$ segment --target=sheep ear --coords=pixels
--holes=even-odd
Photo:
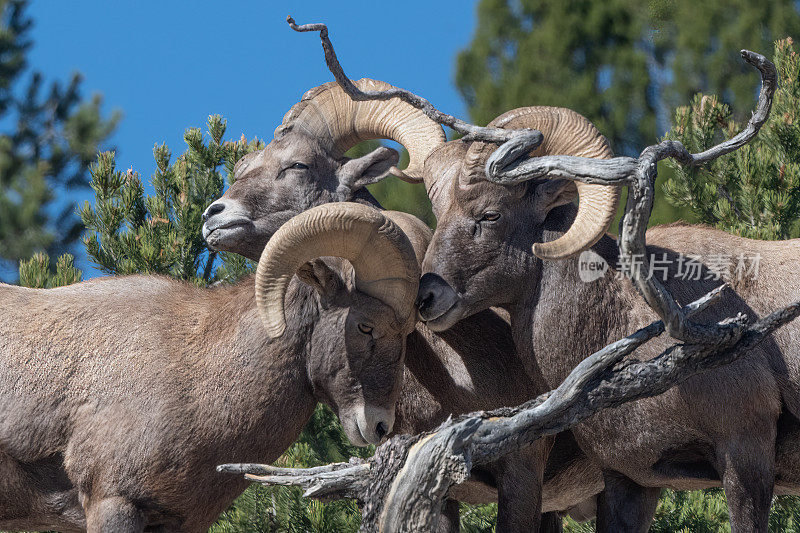
[[[323,297],[328,298],[332,298],[344,285],[339,275],[335,272],[321,259],[317,259],[305,263],[297,269],[296,274],[300,280],[313,288]]]
[[[347,188],[351,194],[369,185],[377,182],[387,177],[390,169],[398,163],[399,155],[397,151],[386,147],[380,147],[364,156],[346,161],[337,172],[340,188]]]
[[[577,188],[571,180],[556,180],[547,180],[537,185],[534,192],[534,198],[533,200],[535,212],[540,214],[542,220],[546,217],[550,210],[556,207],[573,202],[578,197]]]

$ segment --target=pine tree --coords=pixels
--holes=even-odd
[[[800,207],[800,56],[795,52],[791,38],[776,42],[774,61],[778,69],[780,84],[776,92],[770,117],[754,141],[733,153],[701,168],[685,169],[671,161],[674,176],[666,182],[664,189],[667,200],[674,205],[690,209],[701,222],[747,237],[763,239],[785,239],[799,235]],[[742,129],[743,124],[733,119],[729,108],[716,97],[697,94],[691,106],[678,108],[675,114],[675,125],[666,138],[679,140],[692,152],[699,152],[717,143],[722,136],[729,137]]]
[[[239,255],[210,251],[202,237],[202,213],[209,204],[221,196],[225,181],[221,170],[226,171],[229,184],[233,178],[233,166],[242,155],[264,146],[258,139],[248,142],[243,138],[235,142],[222,142],[227,124],[219,115],[211,115],[208,120],[209,141],[205,143],[200,128],[189,128],[183,136],[189,149],[170,164],[171,151],[164,144],[154,147],[156,169],[151,181],[156,195],[147,197],[139,175],[131,170],[124,172],[115,169],[114,153],[102,153],[91,169],[91,186],[95,194],[94,204],[87,202],[80,208],[80,217],[88,230],[82,239],[88,255],[101,270],[110,274],[148,273],[165,275],[203,285],[224,281],[234,281],[252,267]]]
[[[295,488],[266,487],[254,484],[225,512],[211,529],[210,533],[288,532],[344,533],[357,531],[360,524],[360,512],[354,501],[341,500],[325,504],[302,498],[302,490]],[[311,419],[298,440],[279,460],[276,464],[287,467],[303,467],[318,466],[334,462],[346,461],[351,457],[367,457],[374,453],[374,447],[359,448],[350,445],[335,415],[326,406],[318,405]]]
[[[116,168],[114,153],[101,153],[90,167],[91,183],[96,198],[80,207],[80,216],[87,229],[82,239],[88,256],[102,272],[114,275],[143,273],[166,275],[201,286],[235,282],[255,269],[252,262],[235,254],[209,250],[201,236],[202,214],[207,205],[221,196],[225,185],[233,183],[233,166],[243,155],[264,146],[260,140],[223,141],[227,123],[219,116],[213,115],[208,118],[206,138],[199,128],[189,128],[183,136],[188,148],[173,161],[167,145],[154,146],[155,171],[152,176],[153,195],[148,195],[138,173],[130,169],[122,172]],[[325,505],[302,498],[300,491],[284,488],[267,488],[254,484],[220,518],[211,530],[217,532],[273,531],[290,532],[337,532],[356,531],[360,523],[360,514],[354,502],[336,502]],[[348,459],[352,456],[365,457],[373,453],[372,447],[360,448],[350,445],[335,415],[320,404],[298,440],[277,462],[286,466],[315,466]],[[55,272],[51,272],[49,258],[43,253],[20,263],[20,283],[26,286],[41,288],[61,286],[79,281],[82,276],[70,255],[64,255],[58,260]]]
[[[11,125],[7,132],[0,131],[0,267],[15,268],[18,261],[39,250],[53,257],[70,249],[83,230],[72,202],[64,200],[71,192],[88,186],[88,166],[96,156],[98,147],[104,143],[115,129],[120,114],[105,119],[100,112],[101,98],[97,95],[85,101],[80,94],[81,76],[76,72],[66,84],[55,82],[46,87],[44,76],[38,72],[27,73],[26,54],[31,45],[28,35],[33,22],[25,14],[27,0],[0,0],[0,122]]]
[[[32,288],[50,288],[64,286],[79,282],[82,277],[82,272],[74,266],[74,257],[68,254],[63,255],[58,259],[54,273],[50,267],[50,259],[45,253],[37,252],[28,260],[20,261],[19,274],[20,285]]]
[[[251,262],[239,255],[209,250],[201,234],[202,214],[206,206],[221,196],[225,182],[232,183],[234,163],[245,154],[264,146],[259,139],[222,142],[227,125],[219,115],[211,115],[207,121],[209,140],[204,139],[200,128],[190,128],[183,134],[188,149],[171,163],[171,152],[166,145],[155,145],[154,150],[156,169],[151,180],[155,195],[147,195],[139,174],[131,169],[125,172],[117,170],[113,151],[100,153],[89,167],[91,178],[90,185],[95,194],[94,202],[85,202],[79,210],[82,226],[87,229],[81,239],[88,256],[102,272],[115,275],[142,273],[166,275],[202,286],[225,282],[234,282],[255,268]],[[40,288],[59,286],[79,281],[82,273],[74,267],[74,258],[67,253],[58,259],[54,273],[50,272],[50,260],[46,254],[37,253],[31,259],[20,261],[20,280],[22,285]]]
[[[588,117],[612,142],[616,151],[629,151],[644,144],[643,140],[653,138],[655,130],[655,105],[648,93],[648,63],[644,48],[638,46],[644,35],[646,16],[636,0],[612,0],[601,2],[585,0],[483,0],[478,4],[476,32],[468,48],[460,52],[457,59],[456,84],[466,102],[473,121],[483,125],[506,110],[522,106],[547,105],[569,107]]]
[[[477,26],[471,44],[457,56],[456,83],[468,106],[472,120],[483,124],[510,108],[534,105],[551,105],[571,108],[585,115],[611,140],[614,151],[633,156],[668,128],[669,110],[686,102],[698,91],[714,91],[738,113],[748,112],[759,80],[737,56],[741,47],[765,53],[776,39],[800,32],[800,14],[793,0],[772,0],[757,3],[737,1],[652,0],[646,3],[630,0],[480,0],[477,11]]]
[[[684,104],[697,92],[715,94],[733,110],[736,120],[741,121],[749,118],[752,102],[760,82],[750,66],[741,61],[739,51],[744,48],[768,55],[777,40],[792,36],[797,37],[800,32],[800,7],[793,0],[770,0],[754,3],[737,0],[720,0],[697,2],[686,0],[652,0],[649,2],[654,66],[668,70],[669,79],[660,79],[665,111]]]

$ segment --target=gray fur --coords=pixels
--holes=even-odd
[[[268,340],[256,308],[252,277],[234,286],[203,290],[168,278],[139,276],[95,279],[63,288],[36,290],[0,284],[0,530],[127,531],[157,530],[203,532],[248,484],[239,477],[216,473],[215,466],[225,462],[273,462],[297,437],[319,400],[336,410],[350,439],[364,445],[366,437],[356,418],[362,408],[393,412],[399,390],[408,330],[399,330],[390,307],[353,289],[352,267],[340,260],[316,260],[311,270],[328,272],[310,286],[294,277],[286,296],[287,331],[280,339]],[[374,328],[372,337],[359,332],[356,325],[365,320]]]
[[[657,319],[627,279],[618,279],[613,266],[601,279],[585,284],[579,277],[578,258],[557,262],[542,262],[531,253],[533,243],[553,240],[564,233],[575,217],[576,207],[560,198],[569,198],[571,183],[554,181],[503,186],[487,182],[458,185],[465,143],[452,142],[426,161],[426,181],[435,191],[433,202],[438,224],[424,261],[420,295],[420,314],[430,328],[439,332],[492,305],[509,310],[516,346],[532,375],[538,374],[550,388],[557,386],[585,356]],[[800,325],[794,321],[748,355],[730,366],[695,377],[662,395],[602,412],[573,429],[582,450],[601,464],[606,480],[615,479],[598,505],[599,530],[646,530],[655,502],[649,488],[693,489],[724,485],[730,506],[733,531],[765,531],[775,471],[778,486],[798,486],[797,452],[783,444],[797,426],[800,361]],[[709,323],[740,312],[759,317],[800,298],[800,279],[796,266],[800,251],[800,240],[781,242],[752,241],[705,227],[672,226],[650,230],[647,239],[651,253],[666,254],[672,266],[666,284],[682,305],[696,299],[722,282],[709,279],[693,282],[677,279],[678,254],[700,254],[708,261],[713,254],[761,256],[761,271],[756,279],[732,280],[733,290],[696,320]],[[619,253],[615,239],[606,236],[591,249],[614,266]],[[662,338],[643,347],[634,356],[648,359],[667,347]],[[776,441],[780,463],[774,465]],[[707,263],[701,276],[709,274]]]
[[[421,323],[409,337],[404,383],[397,409],[396,432],[416,433],[434,428],[450,415],[522,403],[545,390],[545,382],[532,379],[517,356],[508,324],[492,311],[488,310],[468,318],[450,331],[435,333]],[[204,233],[210,246],[257,259],[266,243],[282,221],[312,206],[343,199],[377,205],[377,201],[359,184],[368,181],[352,175],[349,169],[365,167],[385,172],[392,162],[384,147],[359,159],[380,162],[367,166],[357,160],[336,160],[325,154],[316,141],[299,132],[291,131],[279,139],[273,140],[264,150],[247,156],[235,166],[235,181],[222,197],[208,208]],[[477,474],[475,482],[459,487],[458,498],[475,503],[496,501],[498,484],[503,483],[507,501],[515,500],[517,511],[510,520],[520,531],[534,527],[538,513],[531,494],[542,491],[544,511],[564,510],[582,503],[602,490],[602,477],[598,468],[581,453],[571,434],[557,437],[551,456],[551,462],[544,472],[544,488],[540,488],[538,469],[545,470],[540,460],[541,448],[524,451],[533,458],[524,469],[516,469],[498,465]],[[431,233],[424,228],[412,240],[421,262]],[[283,172],[295,160],[309,167],[301,172]],[[230,228],[225,227],[231,220],[241,222]],[[552,443],[543,441],[540,446],[548,448]],[[505,476],[511,481],[504,482],[497,478]]]

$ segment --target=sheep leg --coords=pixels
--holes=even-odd
[[[550,437],[539,440],[533,445],[519,452],[507,456],[502,460],[495,463],[495,477],[498,490],[498,502],[497,531],[502,533],[539,531],[542,519],[541,510],[541,500],[544,468],[554,439]]]
[[[15,522],[31,515],[36,496],[18,463],[0,450],[0,529],[13,529]]]
[[[563,520],[558,512],[552,512],[544,513],[541,518],[541,522],[539,532],[542,533],[563,533]]]
[[[460,530],[460,522],[459,503],[457,500],[449,499],[445,503],[443,511],[440,518],[437,533],[458,533]]]
[[[721,475],[730,515],[731,529],[733,533],[746,532],[767,532],[769,515],[773,492],[774,476],[774,447],[768,447],[760,443],[740,439],[718,451],[718,457],[721,462]]]
[[[661,488],[642,487],[623,475],[613,471],[603,471],[605,488],[598,497],[596,528],[596,532],[615,532],[646,533],[652,521],[661,492]]]
[[[131,502],[121,497],[108,497],[99,501],[93,502],[89,505],[86,513],[87,523],[87,533],[142,533],[144,529],[144,517],[142,512]]]

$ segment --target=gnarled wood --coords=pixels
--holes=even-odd
[[[701,154],[692,155],[679,143],[668,141],[646,148],[638,159],[618,158],[602,161],[566,156],[553,156],[520,160],[542,140],[532,130],[504,131],[505,138],[496,131],[466,124],[436,110],[428,101],[402,90],[373,94],[354,91],[337,60],[323,24],[298,26],[289,18],[289,22],[296,31],[320,31],[327,63],[337,80],[354,99],[399,97],[425,111],[431,118],[469,135],[469,139],[504,143],[487,162],[487,175],[493,181],[512,183],[534,178],[562,178],[596,184],[629,185],[629,198],[621,229],[622,258],[631,262],[634,282],[647,302],[662,319],[594,353],[577,366],[558,388],[520,406],[470,414],[444,423],[435,431],[418,437],[401,436],[384,443],[366,464],[337,464],[320,473],[300,469],[281,472],[259,482],[305,486],[310,497],[357,497],[364,510],[362,530],[388,532],[431,531],[438,522],[450,487],[463,481],[474,466],[488,463],[527,446],[539,438],[562,431],[606,408],[659,394],[700,372],[733,362],[780,327],[800,315],[800,301],[751,323],[742,315],[704,326],[689,321],[690,316],[716,302],[725,287],[721,287],[681,309],[662,284],[645,276],[649,265],[633,262],[632,257],[645,251],[645,231],[651,213],[657,161],[671,156],[683,164],[699,165],[736,149],[753,139],[768,116],[776,82],[775,67],[761,55],[742,50],[743,58],[762,72],[762,87],[756,112],[744,132]],[[665,332],[682,343],[674,344],[653,359],[643,361],[625,357],[635,353],[637,348]],[[248,467],[227,465],[226,469],[241,471]]]

